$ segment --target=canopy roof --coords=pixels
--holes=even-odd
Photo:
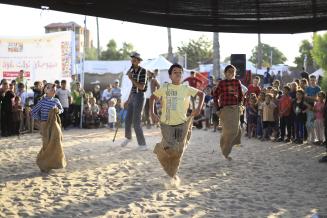
[[[110,1],[86,0],[0,0],[0,3],[24,6],[36,8],[41,8],[41,6],[48,6],[50,10],[54,10],[100,17],[153,25],[192,30],[215,32],[254,33],[287,33],[310,32],[327,29],[327,0],[164,0],[160,1],[154,0],[130,0]]]

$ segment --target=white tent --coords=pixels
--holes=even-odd
[[[131,64],[130,60],[124,60],[120,61],[85,61],[84,66],[84,72],[89,75],[93,75],[90,79],[86,79],[84,82],[84,86],[85,88],[89,86],[92,84],[100,83],[103,90],[110,82],[113,82],[113,79],[111,78],[112,81],[107,81],[108,79],[107,77],[104,82],[104,75],[106,75],[110,74],[115,76],[114,79],[122,78],[121,86],[122,92],[122,99],[127,99],[130,90],[129,83],[128,85],[129,80],[126,82],[123,75],[130,69],[131,65]],[[81,62],[78,67],[78,73],[81,73],[83,70],[83,66]]]
[[[309,75],[311,76],[312,75],[316,76],[317,79],[319,76],[323,77],[324,71],[321,67],[320,69],[319,69]]]
[[[132,84],[127,75],[127,73],[131,66],[130,60],[123,60],[121,61],[85,61],[84,66],[84,72],[91,74],[108,74],[106,73],[115,74],[121,74],[121,81],[122,97],[122,101],[126,101],[132,86]],[[141,66],[147,70],[152,70],[158,69],[159,71],[158,80],[162,83],[166,82],[170,82],[169,76],[168,74],[168,70],[172,64],[168,60],[161,56],[158,56],[157,58],[145,60],[141,62]],[[104,82],[108,83],[110,81],[88,81],[89,83]],[[78,72],[81,73],[82,71],[82,64],[80,64],[78,68]],[[184,73],[183,77],[189,76],[188,70]]]

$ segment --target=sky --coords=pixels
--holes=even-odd
[[[117,43],[119,48],[125,42],[133,44],[136,51],[140,53],[143,59],[155,58],[160,54],[167,53],[168,49],[167,27],[163,27],[133,23],[103,18],[99,18],[100,43],[100,47],[105,48],[109,40],[114,39]],[[35,36],[44,34],[44,26],[53,23],[74,21],[83,27],[85,15],[81,15],[48,10],[35,9],[23,7],[0,4],[0,36],[15,36],[13,37]],[[293,66],[295,57],[299,55],[298,51],[302,40],[307,39],[311,41],[313,33],[303,33],[299,34],[261,34],[261,42],[275,47],[281,51],[287,58],[286,64]],[[246,59],[250,58],[252,49],[257,45],[257,34],[247,34],[219,33],[221,62],[232,54],[246,54]],[[209,32],[192,31],[172,28],[171,32],[172,36],[173,52],[177,52],[177,47],[181,46],[182,42],[187,43],[192,39],[197,39],[202,36],[206,36],[210,41],[213,37],[213,34]],[[94,42],[94,46],[97,46],[96,35],[96,17],[86,16],[86,23],[87,27],[91,32],[91,36]]]

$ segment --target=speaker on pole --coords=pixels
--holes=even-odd
[[[246,55],[244,54],[231,54],[230,61],[231,64],[235,66],[237,70],[236,75],[236,79],[238,79],[242,81],[244,80],[246,73]]]

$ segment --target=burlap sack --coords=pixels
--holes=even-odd
[[[41,123],[41,129],[42,141],[43,145],[39,153],[38,153],[36,162],[42,172],[47,172],[52,169],[64,168],[66,165],[65,155],[64,154],[62,144],[62,135],[60,122],[60,118],[57,112],[58,109],[52,109],[49,113],[48,121]]]
[[[220,140],[220,145],[222,153],[225,157],[228,157],[231,152],[233,146],[241,143],[241,137],[240,118],[240,114],[239,107],[235,105],[236,106],[227,106],[223,107],[220,111],[220,119],[222,126],[222,134]]]
[[[158,159],[166,173],[171,177],[175,176],[178,170],[182,156],[186,148],[186,146],[191,136],[192,126],[193,117],[189,117],[185,123],[175,126],[165,125],[167,124],[161,124],[162,140],[161,142],[156,144],[153,152],[156,154]]]

